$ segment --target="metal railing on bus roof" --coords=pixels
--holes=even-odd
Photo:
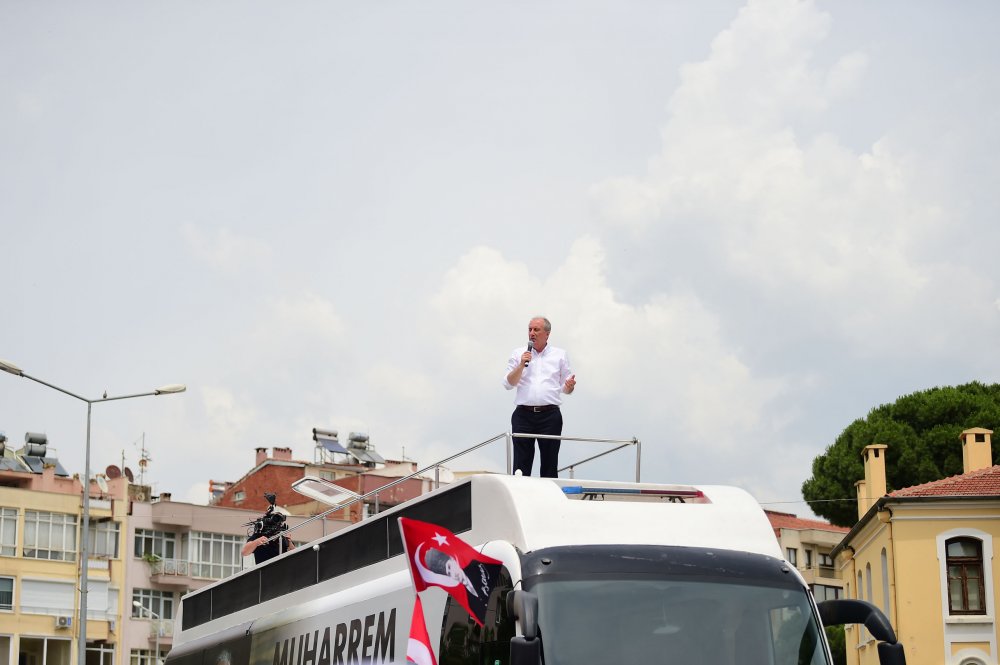
[[[506,472],[509,476],[512,471],[513,441],[514,437],[526,437],[578,442],[615,444],[615,447],[559,468],[558,472],[569,471],[569,477],[573,478],[576,467],[627,447],[634,446],[636,451],[635,460],[635,482],[640,482],[641,468],[641,443],[637,438],[627,439],[610,439],[575,437],[563,435],[550,435],[504,432],[450,456],[343,503],[332,507],[303,521],[278,535],[272,536],[269,540],[277,539],[281,535],[285,535],[313,521],[321,519],[336,511],[342,510],[374,496],[375,513],[379,512],[379,494],[433,469],[435,489],[440,488],[440,469],[444,464],[501,440],[506,441]]]

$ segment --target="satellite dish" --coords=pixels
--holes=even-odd
[[[134,482],[134,475],[131,469],[127,467],[125,467],[123,471],[125,476],[129,482]]]
[[[109,465],[105,471],[107,478],[114,479],[121,477],[122,473],[118,466],[114,465]]]
[[[103,494],[107,494],[109,490],[108,485],[103,475],[97,475],[95,479],[99,488]]]

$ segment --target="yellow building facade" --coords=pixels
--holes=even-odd
[[[57,464],[45,464],[39,473],[19,469],[9,462],[0,472],[0,665],[69,665],[77,661],[79,628],[80,528],[82,521],[82,487],[78,479],[56,474]],[[87,665],[113,665],[116,640],[124,605],[125,572],[119,554],[125,547],[125,526],[127,502],[104,493],[96,486],[90,505],[90,546],[87,639]]]
[[[1000,533],[1000,466],[992,466],[991,431],[977,428],[962,432],[964,474],[886,494],[885,456],[889,449],[883,445],[870,445],[863,450],[865,478],[857,483],[859,521],[834,550],[835,564],[844,583],[845,597],[867,600],[879,607],[890,620],[906,652],[908,664],[998,665],[996,594],[1000,566],[994,563],[993,542]],[[846,629],[847,662],[851,665],[877,664],[876,644],[862,626],[851,626]]]

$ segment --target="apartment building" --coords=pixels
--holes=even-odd
[[[294,515],[314,515],[330,508],[291,490],[292,483],[308,475],[340,486],[362,496],[383,488],[388,489],[332,514],[339,519],[357,522],[388,507],[394,506],[454,480],[453,472],[444,468],[422,477],[415,477],[396,483],[400,479],[417,471],[417,463],[407,460],[394,460],[382,458],[365,434],[351,433],[345,445],[341,445],[337,432],[313,429],[315,444],[312,461],[293,459],[292,449],[288,447],[273,447],[270,456],[264,447],[255,448],[254,466],[237,481],[219,483],[221,490],[213,500],[214,505],[263,511],[268,506],[264,496],[265,492],[275,493],[277,503]]]
[[[83,486],[78,476],[71,476],[51,453],[45,436],[28,433],[24,447],[15,451],[0,437],[0,665],[76,665],[78,652],[80,565],[88,565],[88,606],[86,665],[156,665],[155,653],[162,659],[172,645],[173,627],[182,595],[253,564],[252,557],[242,558],[239,552],[247,536],[246,523],[260,516],[262,511],[174,502],[166,492],[154,497],[149,486],[135,484],[129,476],[113,465],[90,481],[89,555],[86,562],[80,561]],[[349,524],[341,520],[315,520],[298,529],[306,517],[288,517],[295,543],[305,543]]]
[[[797,568],[812,590],[817,602],[841,597],[843,593],[843,582],[837,574],[832,556],[832,552],[849,530],[823,521],[801,518],[793,514],[769,510],[765,511],[788,563]]]
[[[15,452],[5,439],[0,440],[0,627],[0,665],[68,665],[76,660],[79,629],[79,584],[81,565],[88,565],[87,662],[91,665],[116,665],[114,643],[121,628],[122,596],[126,584],[120,554],[124,544],[123,525],[127,508],[123,483],[93,483],[90,505],[88,562],[79,561],[82,520],[82,485],[78,477],[71,477],[51,452],[45,434],[26,433],[24,446]]]
[[[157,665],[153,655],[159,652],[162,659],[173,644],[174,624],[183,594],[229,576],[254,563],[252,557],[242,557],[240,551],[248,536],[246,523],[260,516],[261,511],[173,502],[169,494],[162,493],[153,501],[132,501],[128,528],[128,547],[122,558],[125,562],[127,583],[126,624],[122,637],[122,650],[129,655],[128,665]],[[288,525],[295,528],[292,542],[301,545],[347,525],[344,521],[317,520],[302,526],[305,517],[288,517]]]

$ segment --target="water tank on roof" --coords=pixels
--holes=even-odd
[[[47,441],[47,435],[43,433],[26,432],[25,437],[25,448],[23,454],[30,456],[44,457],[46,453]]]
[[[318,428],[313,428],[313,439],[318,441],[321,438],[331,439],[335,440],[338,439],[338,430],[326,430]]]

